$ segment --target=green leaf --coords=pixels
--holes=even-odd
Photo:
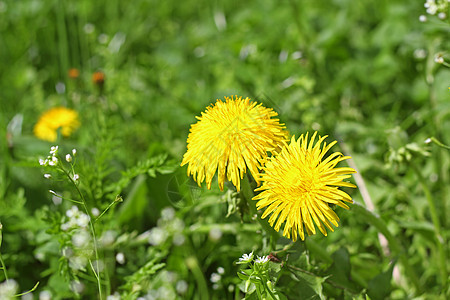
[[[332,254],[333,264],[329,268],[326,273],[330,275],[329,280],[335,285],[352,290],[356,290],[356,287],[354,283],[351,279],[351,267],[349,255],[348,250],[343,247],[338,250]]]
[[[386,299],[387,296],[389,296],[391,289],[391,282],[393,269],[395,265],[395,263],[391,263],[391,264],[387,271],[381,273],[377,275],[371,280],[369,281],[368,286],[368,294],[372,300],[379,300]]]

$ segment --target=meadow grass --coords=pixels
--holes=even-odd
[[[447,0],[425,1],[270,1],[174,1],[0,0],[0,298],[45,299],[326,299],[450,299],[449,275],[450,103],[450,4]],[[210,190],[187,175],[188,165],[180,166],[187,149],[190,128],[215,100],[236,95],[249,98],[276,112],[289,137],[316,132],[329,142],[338,141],[327,155],[337,151],[352,158],[338,164],[357,171],[347,180],[358,188],[341,187],[354,201],[346,211],[337,205],[328,205],[339,217],[339,226],[323,235],[314,219],[316,233],[294,241],[273,228],[267,218],[261,219],[265,209],[251,199],[259,195],[255,173],[247,171],[241,180],[227,180],[223,183],[215,171]],[[222,149],[205,129],[205,145],[215,144],[204,164],[208,167]],[[239,119],[236,134],[255,119]],[[69,109],[63,113],[43,115],[58,106]],[[243,166],[255,169],[257,165],[247,160]],[[198,151],[189,164],[206,152]],[[231,169],[232,161],[223,161]],[[203,147],[202,138],[196,147]]]

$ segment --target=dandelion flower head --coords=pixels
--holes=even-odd
[[[63,107],[57,107],[49,110],[42,114],[34,128],[34,135],[40,139],[49,141],[54,142],[57,138],[57,130],[61,127],[61,134],[66,137],[70,136],[80,125],[78,118],[78,113],[74,110]]]
[[[262,163],[267,158],[268,152],[272,152],[278,148],[286,138],[287,134],[284,129],[284,124],[280,124],[276,112],[246,98],[234,96],[230,98],[225,97],[225,101],[219,100],[207,108],[198,119],[197,123],[192,125],[187,141],[187,151],[184,155],[181,165],[188,164],[188,175],[193,175],[194,180],[200,185],[205,180],[209,190],[216,171],[218,171],[218,179],[219,187],[222,191],[225,179],[230,180],[239,192],[240,182],[248,168],[256,180]]]
[[[354,169],[347,167],[335,167],[339,162],[351,158],[338,152],[332,154],[324,159],[325,155],[336,142],[335,141],[327,145],[324,141],[327,136],[318,137],[318,141],[314,143],[317,133],[316,131],[309,142],[308,134],[300,136],[297,140],[293,136],[289,144],[285,145],[278,155],[270,158],[266,164],[261,179],[264,183],[255,191],[262,191],[252,199],[257,201],[257,209],[267,208],[261,217],[264,218],[271,214],[268,222],[277,232],[285,221],[283,235],[296,241],[298,234],[304,240],[304,227],[308,235],[316,234],[314,223],[326,237],[327,233],[325,227],[334,232],[332,225],[338,227],[339,218],[329,205],[334,204],[346,209],[350,208],[344,202],[352,203],[351,197],[345,192],[340,190],[339,187],[357,187],[344,180],[349,178],[351,173],[355,173]]]

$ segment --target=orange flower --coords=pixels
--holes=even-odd
[[[73,79],[77,79],[78,78],[80,74],[79,70],[75,68],[70,68],[68,72],[69,78]]]
[[[102,87],[104,84],[105,78],[105,74],[103,72],[99,71],[95,72],[94,72],[92,76],[92,80],[94,84],[100,86],[98,87]]]

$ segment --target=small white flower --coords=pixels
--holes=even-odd
[[[210,280],[212,283],[216,283],[220,281],[221,279],[221,275],[220,275],[216,273],[212,273],[210,279]]]
[[[79,179],[79,175],[78,174],[74,174],[73,176],[73,180],[76,181],[80,180]]]
[[[120,300],[121,298],[119,293],[117,292],[116,291],[113,295],[109,295],[107,296],[107,300]]]
[[[219,274],[223,275],[225,271],[223,267],[218,267],[217,270],[218,274]]]
[[[438,14],[438,18],[443,20],[444,19],[445,19],[447,15],[443,12],[441,12]]]
[[[9,279],[0,284],[0,295],[1,299],[13,299],[15,294],[16,294],[18,287],[19,287],[16,281],[12,279]]]
[[[75,156],[76,156],[77,152],[77,150],[76,149],[72,149],[72,155]]]
[[[432,140],[431,138],[427,138],[424,142],[425,144],[429,144],[433,141]]]
[[[427,13],[431,15],[435,15],[438,9],[439,8],[435,5],[430,5],[430,7],[428,7],[426,11],[427,11]]]
[[[66,211],[66,216],[70,218],[72,218],[78,215],[79,211],[78,207],[74,205],[70,209]]]
[[[51,174],[44,174],[44,176],[46,179],[50,179],[52,177]]]
[[[425,58],[427,54],[426,50],[419,48],[414,51],[414,57],[417,59],[423,59]]]
[[[253,251],[249,254],[243,254],[243,255],[239,260],[238,264],[242,264],[251,262],[253,258]]]
[[[117,234],[115,231],[111,230],[107,230],[107,231],[103,233],[102,237],[100,239],[100,243],[104,246],[108,246],[113,244],[116,239]]]
[[[427,21],[427,17],[424,15],[420,15],[419,17],[419,21],[422,22],[426,22]]]
[[[216,227],[214,227],[210,229],[209,233],[209,237],[212,241],[216,241],[220,240],[222,236],[222,232],[220,228]]]
[[[444,60],[443,56],[439,53],[435,55],[434,61],[437,63],[441,64],[445,61]]]
[[[48,165],[52,166],[56,166],[58,163],[58,158],[55,156],[53,156],[49,162],[48,160]]]
[[[80,230],[80,231],[73,235],[72,237],[72,241],[73,245],[79,248],[81,248],[88,244],[88,243],[90,239],[89,233],[88,233],[84,230]]]
[[[155,246],[159,245],[166,241],[168,234],[165,230],[158,227],[155,227],[150,230],[149,243]]]
[[[69,154],[68,153],[65,157],[66,161],[70,163],[72,160],[72,156]]]
[[[39,293],[39,300],[51,300],[52,295],[50,291],[48,291],[44,290]]]
[[[181,280],[176,283],[176,290],[179,294],[183,294],[187,292],[188,288],[188,285],[186,281],[182,280]]]
[[[57,195],[53,195],[52,198],[52,202],[56,205],[60,205],[62,203],[62,199],[61,197]]]
[[[70,283],[70,287],[74,292],[79,294],[83,292],[85,288],[84,284],[82,282],[78,281],[75,280]]]
[[[180,233],[176,233],[175,235],[174,233],[173,240],[173,244],[176,246],[182,246],[180,245],[184,244],[185,240],[185,236],[184,235]]]
[[[161,218],[166,221],[172,220],[173,219],[175,215],[175,211],[174,208],[170,207],[165,207],[161,212]]]
[[[86,257],[82,256],[74,256],[69,258],[69,266],[71,269],[78,270],[83,270],[87,264],[88,263],[88,259]],[[95,267],[95,264],[94,265]]]
[[[90,218],[89,217],[89,216],[83,213],[82,212],[76,220],[76,224],[80,227],[82,227],[84,228],[88,226]]]
[[[50,152],[50,154],[55,155],[56,155],[58,150],[58,146],[52,146]]]
[[[268,256],[259,257],[259,255],[256,260],[255,258],[255,263],[258,264],[263,264],[268,262],[269,260]]]
[[[45,166],[47,164],[47,160],[39,159],[39,163],[41,166]]]
[[[98,208],[94,207],[95,208],[92,208],[91,212],[94,217],[98,217],[100,214],[100,212]]]
[[[124,264],[125,262],[125,257],[123,253],[121,252],[120,252],[116,254],[116,261],[120,264]]]

